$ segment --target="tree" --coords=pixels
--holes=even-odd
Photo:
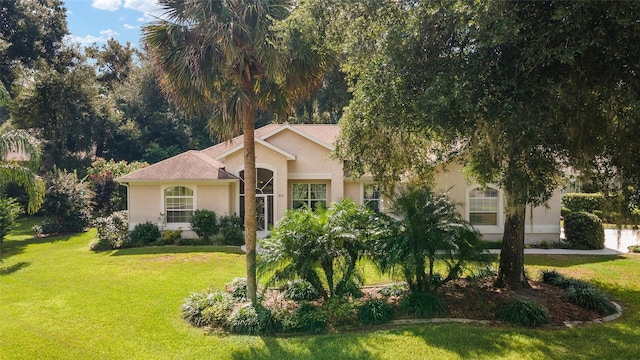
[[[259,108],[275,114],[284,114],[289,111],[291,101],[305,96],[320,83],[324,70],[329,66],[328,57],[318,52],[310,38],[302,32],[295,20],[279,23],[288,17],[295,2],[288,0],[257,0],[193,1],[161,0],[160,4],[165,11],[165,20],[160,20],[144,28],[144,39],[159,74],[164,92],[177,106],[197,116],[209,116],[209,130],[224,139],[230,139],[242,132],[244,136],[245,210],[245,241],[246,247],[248,294],[251,301],[256,302],[256,208],[255,195],[256,179],[254,137],[256,113]]]
[[[117,40],[110,38],[104,46],[100,49],[95,44],[85,49],[87,56],[96,60],[96,66],[98,70],[98,81],[105,83],[109,88],[115,83],[124,81],[135,68],[134,57],[137,53],[136,49],[131,47],[131,45],[128,41],[123,47]]]
[[[637,141],[620,134],[637,122],[640,82],[639,55],[640,30],[637,26],[640,3],[634,2],[590,2],[570,1],[498,2],[451,1],[429,3],[384,2],[385,8],[371,3],[363,11],[370,16],[356,23],[346,33],[353,37],[364,37],[363,45],[351,55],[345,66],[354,85],[354,97],[343,119],[344,132],[338,143],[338,152],[345,160],[361,147],[368,154],[389,150],[388,143],[397,143],[405,153],[417,152],[421,156],[371,157],[348,163],[348,168],[358,175],[369,169],[381,179],[393,180],[400,169],[419,169],[434,159],[463,161],[469,174],[482,183],[498,184],[504,192],[506,219],[497,285],[516,288],[529,286],[524,271],[524,229],[527,207],[544,204],[559,184],[564,167],[593,168],[602,163],[616,165],[619,172],[633,168],[625,159],[632,154],[610,140],[624,138],[632,143],[625,148],[637,149]],[[371,128],[381,135],[373,141],[366,134]],[[396,139],[404,137],[419,140],[404,145]],[[421,151],[420,144],[434,152],[431,158]]]
[[[41,177],[37,176],[37,169],[39,164],[40,154],[39,142],[25,131],[21,130],[14,130],[0,134],[0,190],[10,183],[14,183],[24,188],[29,198],[27,209],[29,213],[35,213],[42,205],[45,193],[45,184]],[[27,162],[8,159],[7,156],[14,151],[19,152],[28,158]]]

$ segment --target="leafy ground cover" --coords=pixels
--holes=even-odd
[[[207,335],[203,330],[190,327],[181,317],[180,306],[189,294],[212,286],[220,289],[234,278],[244,275],[245,257],[234,248],[208,246],[139,248],[96,253],[89,251],[88,245],[95,235],[93,231],[76,235],[50,238],[33,238],[28,231],[33,222],[22,221],[20,227],[11,233],[4,245],[3,260],[0,264],[0,359],[203,359],[402,359],[425,358],[451,359],[468,358],[493,359],[576,359],[595,358],[634,359],[640,351],[640,254],[609,256],[526,256],[528,273],[534,278],[541,269],[555,269],[565,275],[591,281],[622,306],[625,311],[619,320],[600,325],[591,325],[570,329],[525,329],[502,326],[435,324],[395,327],[370,327],[353,331],[315,336],[284,337],[232,336]],[[373,280],[377,283],[387,280],[381,276]]]

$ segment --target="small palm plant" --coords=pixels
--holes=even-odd
[[[392,204],[392,212],[398,220],[389,224],[390,228],[384,235],[376,238],[372,251],[374,259],[383,272],[401,268],[411,292],[420,293],[434,290],[443,284],[460,276],[468,261],[481,261],[480,234],[462,219],[456,210],[456,205],[443,194],[434,194],[430,189],[423,187],[408,187],[400,192]],[[448,272],[444,278],[434,270],[438,262],[444,264]]]

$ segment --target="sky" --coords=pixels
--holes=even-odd
[[[70,34],[68,39],[74,43],[79,43],[83,47],[95,43],[99,46],[106,43],[109,38],[113,37],[123,45],[128,41],[135,47],[140,47],[141,27],[148,23],[161,14],[156,0],[64,0],[64,4],[67,10],[67,21]]]

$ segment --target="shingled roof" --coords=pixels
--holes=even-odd
[[[183,181],[187,180],[215,180],[236,179],[238,178],[224,170],[224,164],[198,151],[191,150],[186,152],[162,161],[119,178],[117,180],[122,182],[139,181],[163,181],[179,180]]]

